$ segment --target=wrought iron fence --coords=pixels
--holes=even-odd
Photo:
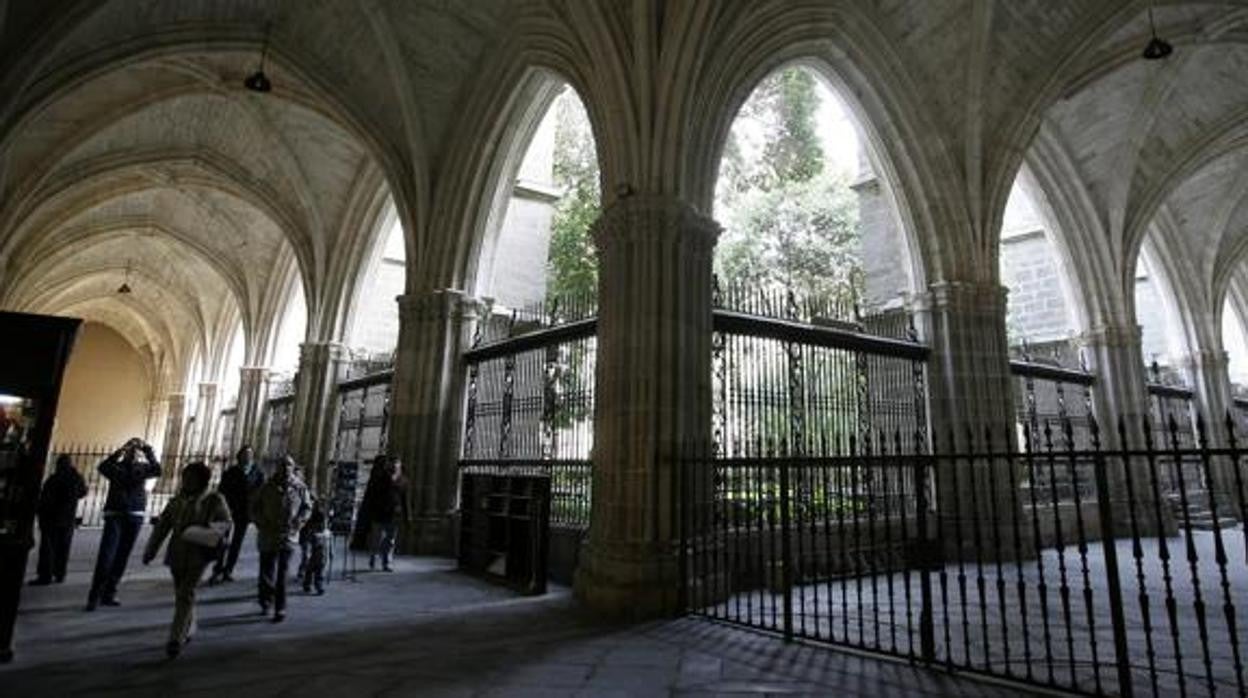
[[[98,466],[115,451],[117,447],[70,445],[59,445],[50,450],[50,461],[44,471],[48,476],[53,472],[56,457],[63,455],[69,456],[74,466],[84,478],[87,486],[87,496],[78,502],[77,519],[80,525],[90,527],[103,525],[103,509],[107,495],[109,483],[98,471]],[[212,469],[212,487],[216,486],[223,468],[228,466],[230,459],[227,455],[217,452],[202,453],[183,453],[161,460],[162,476],[148,481],[147,519],[158,515],[168,501],[179,490],[181,469],[187,464],[198,461],[206,462]]]
[[[268,381],[269,385],[268,394],[270,400],[294,396],[296,385],[297,372],[281,372],[275,371],[270,374]]]
[[[461,460],[459,464],[460,474],[488,474],[512,476],[532,476],[550,478],[551,484],[550,522],[552,526],[583,530],[589,527],[592,480],[592,464],[590,460],[561,459],[557,460]]]
[[[373,460],[376,456],[385,453],[389,434],[391,388],[393,377],[393,370],[387,370],[339,383],[337,388],[339,404],[333,454],[334,463],[355,463],[358,483],[366,483],[370,474]],[[363,499],[364,487],[356,487],[356,507]]]
[[[1227,416],[1228,442],[1214,449],[1199,426],[1197,446],[1184,446],[1176,420],[1161,431],[1142,423],[1138,443],[1119,423],[1117,447],[1106,450],[1093,423],[1089,448],[1078,448],[1070,422],[1044,422],[1038,432],[1025,425],[1022,451],[1005,434],[969,433],[929,441],[922,432],[819,437],[817,452],[795,454],[782,443],[764,444],[733,458],[691,460],[682,471],[684,593],[691,613],[799,638],[898,656],[925,664],[1077,693],[1135,695],[1245,695],[1243,656],[1248,598],[1248,547],[1242,522],[1248,514],[1248,452],[1236,442],[1233,420]],[[1074,485],[1068,497],[1055,486],[1062,470]],[[1203,505],[1188,497],[1192,490],[1217,492]],[[1096,480],[1089,500],[1079,482],[1086,476]],[[1178,465],[1198,462],[1196,472]]]
[[[552,477],[553,523],[578,528],[588,528],[591,486],[590,482],[596,346],[594,317],[583,317],[592,305],[567,305],[543,316],[554,324],[519,333],[516,314],[491,319],[479,325],[473,349],[465,354],[468,374],[465,427],[461,465],[467,468],[526,468],[544,471]]]
[[[717,455],[730,458],[766,442],[782,443],[795,454],[814,452],[819,434],[838,433],[872,434],[878,430],[912,432],[925,427],[925,364],[929,350],[919,342],[906,315],[893,313],[866,324],[860,316],[851,321],[836,318],[847,309],[834,303],[800,299],[791,293],[772,295],[723,296],[719,299],[724,306],[713,314],[714,331],[712,347],[714,444]],[[903,339],[869,333],[868,325],[880,332],[902,334]]]
[[[230,450],[234,442],[237,418],[237,410],[234,406],[220,411],[219,424],[220,424],[217,450],[223,453]]]
[[[272,399],[267,402],[267,414],[268,426],[264,460],[269,463],[286,455],[290,447],[290,437],[293,418],[294,395],[289,395]]]
[[[343,380],[349,382],[384,373],[392,373],[395,361],[395,352],[371,352],[364,350],[354,350],[346,364]]]

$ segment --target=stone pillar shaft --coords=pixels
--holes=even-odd
[[[198,454],[208,454],[214,450],[214,441],[218,419],[218,411],[217,398],[219,391],[219,385],[214,382],[201,382],[198,387],[199,393],[197,407],[198,414],[196,436],[192,449]]]
[[[952,282],[933,285],[916,306],[932,351],[928,367],[930,429],[937,454],[1000,453],[1016,447],[1014,380],[1010,371],[1005,315],[1006,290],[997,284]],[[988,547],[987,541],[1000,533],[1004,551],[1013,547],[1013,527],[1022,510],[1015,495],[1019,474],[1002,459],[960,459],[939,461],[935,476],[940,515],[944,520],[946,554],[972,556],[974,539],[978,535],[982,549]],[[1028,555],[1032,546],[1029,539],[1018,554]]]
[[[263,444],[266,435],[262,434],[263,422],[262,418],[267,403],[269,367],[241,367],[239,391],[236,409],[234,434],[227,448],[230,454],[245,444],[251,445],[257,453],[263,453]]]
[[[162,461],[167,476],[171,473],[183,448],[183,442],[185,421],[186,395],[182,393],[173,393],[168,398],[168,414]]]
[[[453,552],[452,517],[456,506],[457,470],[464,416],[465,369],[461,357],[470,344],[476,323],[482,318],[486,305],[455,290],[441,290],[399,297],[400,329],[391,399],[390,451],[401,458],[410,483],[411,509],[415,517],[404,545],[409,550],[424,554],[449,554]]]
[[[1100,427],[1102,444],[1107,446],[1119,444],[1119,421],[1122,421],[1128,441],[1137,446],[1142,444],[1142,431],[1149,414],[1146,376],[1142,356],[1141,333],[1138,326],[1102,325],[1090,329],[1081,335],[1080,342],[1090,370],[1096,377],[1093,387],[1093,413]]]
[[[600,263],[592,520],[575,582],[576,595],[596,612],[633,618],[667,615],[679,611],[680,469],[688,458],[709,450],[711,418],[712,253],[721,228],[679,199],[654,197],[624,198],[604,213],[593,229]]]
[[[1093,413],[1099,428],[1099,441],[1102,449],[1143,448],[1149,427],[1150,411],[1146,374],[1142,355],[1141,332],[1137,325],[1098,325],[1081,334],[1080,343],[1090,371],[1096,376],[1093,386]],[[1162,514],[1158,519],[1156,501],[1150,492],[1150,463],[1143,458],[1129,460],[1111,459],[1107,462],[1107,476],[1110,483],[1110,503],[1113,508],[1115,533],[1126,536],[1132,529],[1132,505],[1134,501],[1134,527],[1142,535],[1152,535],[1161,530],[1174,532],[1174,523],[1167,506],[1160,507]],[[1161,434],[1151,434],[1156,446],[1165,447]]]
[[[306,343],[301,346],[300,362],[296,379],[292,418],[290,451],[304,470],[309,486],[315,491],[323,491],[326,486],[327,468],[332,446],[333,421],[337,413],[337,385],[345,368],[346,350],[342,344],[327,342],[323,343]]]
[[[1229,355],[1221,350],[1196,352],[1185,357],[1180,363],[1188,374],[1190,383],[1195,391],[1195,407],[1201,418],[1205,443],[1214,448],[1227,447],[1230,435],[1227,426],[1226,419],[1233,402],[1229,372]],[[1209,485],[1217,497],[1219,514],[1236,514],[1238,509],[1237,484],[1234,475],[1234,464],[1227,458],[1215,458],[1210,461]],[[1238,435],[1239,442],[1244,443],[1242,435]]]
[[[158,450],[163,450],[167,429],[167,415],[168,399],[154,398],[148,401],[146,418],[145,423],[144,438]]]

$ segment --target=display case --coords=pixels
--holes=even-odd
[[[524,594],[536,595],[545,593],[547,586],[546,574],[549,545],[549,519],[551,482],[549,476],[484,473],[463,473],[461,484],[461,515],[459,565],[463,570],[504,584]]]
[[[64,370],[81,322],[76,319],[0,312],[0,478],[0,661],[11,661],[13,633],[28,556],[34,542],[34,518],[54,423]]]

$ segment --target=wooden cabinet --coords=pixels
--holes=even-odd
[[[522,593],[536,595],[546,592],[546,574],[549,545],[549,518],[551,485],[549,476],[488,473],[463,473],[461,489],[461,520],[459,554],[459,565],[461,569],[502,583]]]

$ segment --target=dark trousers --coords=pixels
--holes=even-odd
[[[228,547],[222,546],[220,555],[214,569],[213,574],[232,574],[237,562],[250,520],[240,517],[234,517],[231,538]]]
[[[260,551],[259,589],[259,603],[267,608],[271,603],[275,611],[280,612],[284,611],[286,604],[286,588],[289,562],[292,550],[285,548],[274,551]]]
[[[141,516],[106,514],[88,601],[115,598],[118,585],[126,569],[135,542],[141,529],[143,520]]]
[[[62,582],[65,578],[68,558],[72,544],[74,533],[74,526],[46,525],[41,524],[40,528],[41,534],[37,566],[37,579],[44,581],[53,581]]]
[[[313,542],[306,547],[307,553],[307,558],[303,567],[302,582],[305,592],[313,587],[319,592],[324,590],[324,576],[326,564],[326,549],[323,542]]]

